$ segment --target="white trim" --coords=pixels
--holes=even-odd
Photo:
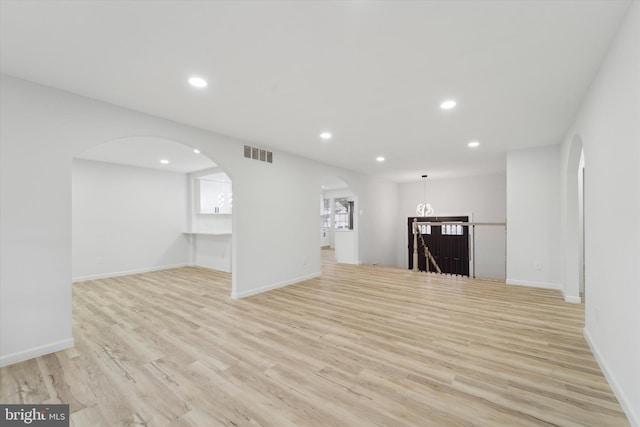
[[[232,273],[232,269],[229,267],[220,267],[216,268],[216,267],[198,264],[189,264],[189,267],[195,267],[207,269],[213,271],[223,272],[228,273]]]
[[[635,427],[640,427],[640,419],[636,413],[630,401],[619,385],[605,361],[600,352],[591,338],[588,330],[585,326],[583,330],[583,335],[591,350],[599,366],[627,417],[631,425]]]
[[[568,302],[572,304],[578,304],[582,303],[582,297],[581,299],[579,295],[569,295],[568,296],[563,287],[562,290],[562,294],[564,297],[564,302]]]
[[[265,286],[259,288],[241,292],[232,292],[231,297],[234,299],[238,299],[258,294],[279,288],[293,284],[301,282],[315,278],[320,277],[321,273],[319,272],[315,272],[310,274],[303,276]]]
[[[513,279],[508,279],[507,277],[506,284],[508,285],[525,286],[529,287],[533,287],[547,289],[562,290],[562,287],[558,284],[543,282],[528,281]]]
[[[564,301],[568,303],[580,304],[582,301],[580,296],[566,294],[565,288],[563,286],[562,289],[562,293],[564,297]]]
[[[144,273],[165,270],[189,266],[192,266],[192,264],[186,262],[183,263],[161,266],[145,268],[123,271],[119,272],[103,273],[94,275],[80,276],[72,278],[72,282],[76,282],[106,278],[122,276]]]
[[[72,338],[67,339],[40,346],[6,355],[0,357],[0,367],[3,367],[41,356],[59,351],[74,347],[74,339]]]
[[[579,296],[575,296],[569,295],[564,294],[564,290],[563,289],[564,300],[565,302],[570,303],[580,304],[582,301],[580,297]]]

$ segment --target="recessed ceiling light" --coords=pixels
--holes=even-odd
[[[376,159],[377,162],[383,162],[385,161],[385,157],[381,156],[378,156]]]
[[[198,149],[194,149],[193,152],[197,154],[200,154],[200,150]]]
[[[161,162],[159,163],[165,164],[169,164],[169,160],[165,159],[163,159],[159,161]]]
[[[192,77],[187,81],[193,86],[199,88],[203,88],[207,86],[207,81],[202,78],[198,77]]]
[[[479,146],[481,144],[477,141],[472,141],[468,143],[468,147],[474,148]]]
[[[325,141],[327,141],[332,138],[332,134],[329,132],[323,132],[320,134],[320,138]]]
[[[440,106],[440,108],[444,110],[448,110],[454,108],[456,105],[456,101],[454,100],[447,100],[443,102],[442,102]]]

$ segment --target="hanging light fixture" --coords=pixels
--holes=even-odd
[[[426,201],[426,178],[429,176],[425,174],[426,175],[422,175],[423,181],[423,190],[424,202],[418,204],[416,212],[418,216],[427,217],[433,215],[434,211],[433,207]]]

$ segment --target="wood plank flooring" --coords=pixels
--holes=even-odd
[[[323,277],[245,299],[230,299],[230,275],[200,268],[184,268],[74,284],[74,328],[75,348],[0,369],[0,401],[4,403],[70,403],[72,426],[490,426],[629,426],[626,419],[583,338],[583,306],[564,303],[559,292],[506,285],[497,282],[438,276],[392,268],[335,264],[331,251],[323,251]]]

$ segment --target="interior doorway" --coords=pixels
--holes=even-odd
[[[442,273],[456,275],[469,276],[469,227],[461,224],[448,224],[440,226],[433,226],[427,225],[419,226],[418,235],[418,271],[427,271],[427,262],[425,256],[425,244]],[[413,259],[414,245],[413,224],[414,220],[425,222],[469,222],[469,216],[440,216],[438,217],[409,217],[407,221],[408,243],[408,268],[413,270]],[[429,265],[429,271],[435,271],[435,265],[430,260]]]
[[[325,251],[322,256],[327,256],[327,250],[333,253],[338,263],[359,264],[358,243],[358,232],[357,197],[350,188],[347,182],[338,177],[327,177],[322,180],[320,191],[320,247]]]
[[[585,173],[584,150],[581,150],[578,171],[578,211],[579,229],[578,234],[579,256],[579,295],[583,302],[585,299],[585,223],[584,212],[585,214]]]
[[[585,187],[588,183],[585,174],[585,166],[588,154],[584,152],[581,136],[576,134],[572,139],[569,149],[566,167],[566,211],[564,240],[565,244],[564,283],[565,301],[576,303],[582,302],[588,292],[586,283],[588,279],[585,273],[585,253],[588,249],[585,243],[586,220],[585,215],[586,194]]]

